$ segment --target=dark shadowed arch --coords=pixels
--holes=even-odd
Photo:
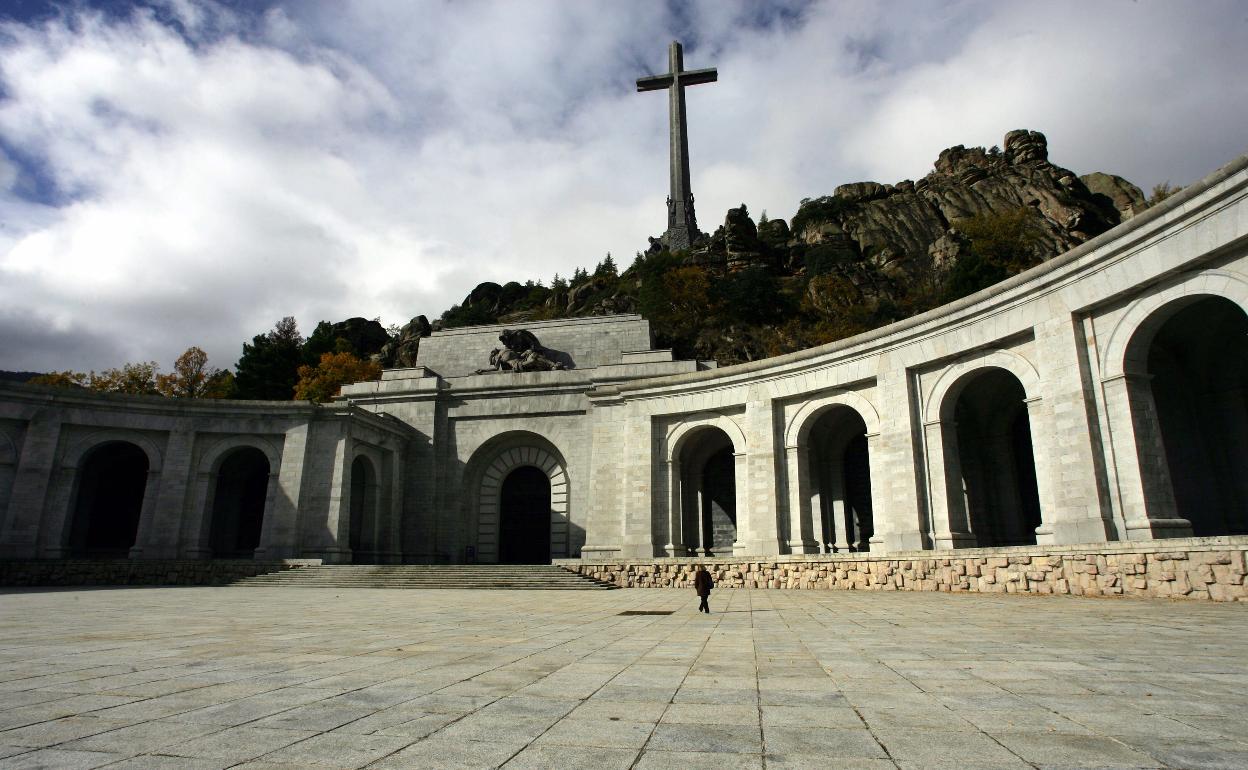
[[[350,499],[349,546],[352,551],[352,559],[354,563],[376,563],[381,548],[380,541],[379,493],[378,476],[371,460],[363,455],[358,455],[352,463],[350,479],[351,491]]]
[[[1141,436],[1159,433],[1178,518],[1189,521],[1193,536],[1211,536],[1248,533],[1248,317],[1236,302],[1209,295],[1189,297],[1161,308],[1146,320],[1128,344],[1127,374],[1147,374],[1154,409],[1133,402],[1132,407],[1143,417],[1155,414],[1156,432],[1141,430]]]
[[[1014,374],[1002,368],[986,367],[969,376],[957,394],[953,413],[959,464],[970,533],[978,547],[1036,545],[1036,529],[1042,524],[1030,424],[1024,386]]]
[[[524,465],[511,470],[502,482],[499,498],[500,521],[499,550],[499,563],[510,564],[550,563],[551,557],[551,484],[546,472],[536,466]]]
[[[262,450],[250,446],[242,446],[230,451],[220,462],[215,485],[209,542],[214,558],[252,558],[259,543],[267,503],[270,468],[269,460]]]
[[[69,549],[73,555],[96,558],[120,558],[128,556],[129,549],[135,545],[144,499],[149,467],[148,457],[144,450],[134,443],[119,440],[105,442],[89,450],[80,463],[73,519],[70,530]]]

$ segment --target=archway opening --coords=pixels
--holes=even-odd
[[[736,481],[736,462],[735,449],[729,436],[720,428],[706,426],[689,437],[680,452],[679,461],[681,492],[681,535],[684,543],[675,544],[677,552],[683,554],[718,556],[732,555],[737,536]]]
[[[263,451],[254,447],[241,447],[232,451],[221,461],[217,475],[210,532],[210,544],[214,558],[237,559],[251,559],[259,545],[266,505],[271,464]]]
[[[1148,349],[1146,364],[1178,516],[1190,522],[1194,536],[1212,536],[1248,533],[1248,405],[1248,317],[1238,305],[1221,297],[1206,297],[1178,310],[1158,327]]]
[[[954,412],[960,465],[969,528],[978,547],[1036,545],[1036,528],[1042,524],[1030,426],[1023,385],[1013,374],[1001,368],[990,368],[974,377],[959,393]]]
[[[377,488],[376,475],[370,462],[360,455],[352,462],[350,479],[351,495],[350,499],[349,546],[352,551],[352,563],[376,563],[379,547],[379,522],[377,514]]]
[[[147,454],[135,444],[124,441],[112,441],[91,449],[80,465],[78,489],[70,535],[69,551],[75,556],[94,558],[119,558],[128,556],[129,549],[135,545],[144,498],[149,466]]]
[[[812,514],[820,518],[813,529],[823,552],[868,552],[873,529],[870,464],[865,421],[855,410],[844,406],[835,406],[824,412],[811,427],[809,441],[812,454],[813,488],[817,503],[811,506]]]
[[[499,561],[506,564],[548,564],[551,560],[551,483],[545,472],[535,466],[521,466],[511,471],[503,481],[500,494]]]

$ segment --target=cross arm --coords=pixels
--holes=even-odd
[[[685,71],[680,73],[680,80],[683,85],[693,85],[713,82],[717,81],[717,68],[707,68],[705,69],[693,70]]]
[[[652,76],[638,79],[636,82],[638,92],[667,89],[672,85],[673,79],[671,74]]]

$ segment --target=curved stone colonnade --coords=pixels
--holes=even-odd
[[[332,562],[399,560],[401,465],[413,431],[399,421],[348,407],[319,407],[305,403],[178,401],[157,397],[131,397],[27,386],[0,386],[0,557],[17,559],[104,558],[180,559],[237,558],[270,560],[309,556]]]
[[[499,340],[500,325],[444,330],[422,340],[416,367],[386,370],[379,381],[349,385],[335,404],[185,401],[0,384],[0,558],[128,557],[147,559],[319,558],[331,562],[542,562],[559,559],[642,564],[663,557],[734,559],[786,555],[815,561],[967,548],[1033,547],[1057,552],[1062,546],[1248,533],[1248,265],[1248,161],[1247,156],[1087,244],[974,296],[906,321],[819,348],[723,369],[652,349],[647,321],[628,315],[530,322],[529,330],[571,362],[565,370],[516,373],[478,372]]]
[[[595,442],[587,541],[581,553],[586,560],[638,560],[666,556],[759,556],[859,551],[882,553],[977,547],[1066,544],[1248,533],[1248,265],[1248,156],[1073,251],[966,299],[882,329],[815,349],[729,368],[600,386],[589,393]]]

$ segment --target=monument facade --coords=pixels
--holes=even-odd
[[[1248,533],[1248,247],[1248,156],[1095,239],[987,290],[914,318],[818,348],[722,369],[653,349],[647,320],[633,314],[442,330],[422,340],[414,367],[386,370],[379,381],[351,384],[333,404],[182,401],[0,384],[0,556],[25,559],[96,555],[148,558],[318,558],[328,562],[445,562],[653,560],[663,557],[818,558],[820,554],[949,554],[968,547],[1067,550],[1076,544],[1141,543],[1190,536],[1233,536]],[[490,366],[505,350],[518,365]]]

